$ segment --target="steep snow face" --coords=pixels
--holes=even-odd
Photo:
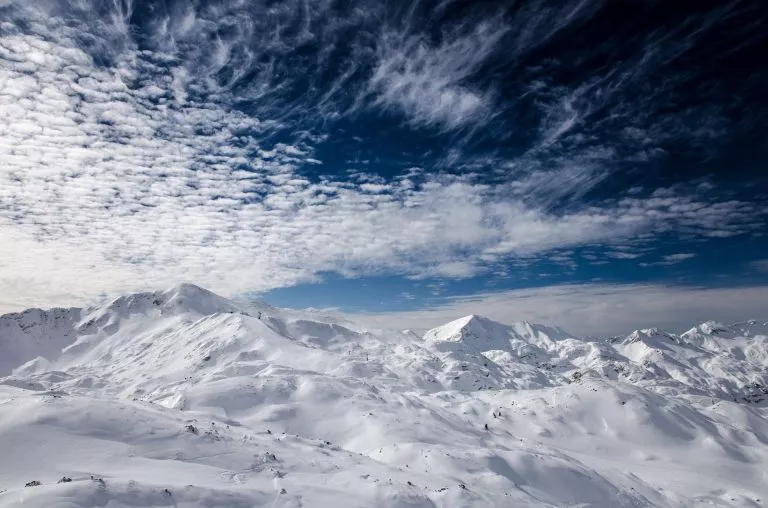
[[[469,315],[428,331],[424,336],[424,341],[433,344],[444,342],[462,342],[479,350],[508,349],[511,343],[518,341],[533,345],[552,344],[554,341],[569,338],[570,334],[558,328],[524,322],[518,322],[511,325],[505,325],[477,315]]]
[[[662,332],[655,329],[636,331],[616,346],[617,351],[648,371],[646,379],[650,389],[668,388],[669,383],[659,382],[664,379],[672,379],[678,383],[674,388],[691,394],[749,402],[761,402],[768,394],[768,352],[764,325],[754,321],[730,326],[709,322],[697,326],[679,336]]]
[[[426,348],[434,352],[444,368],[434,374],[440,381],[441,386],[470,391],[483,389],[544,387],[559,384],[555,379],[556,374],[549,372],[556,368],[552,351],[556,350],[556,341],[568,338],[567,334],[561,330],[523,322],[506,325],[475,315],[470,315],[426,332],[423,338]]]
[[[94,333],[98,330],[115,331],[121,320],[136,315],[152,316],[157,315],[173,315],[187,313],[191,314],[208,315],[220,313],[226,313],[243,312],[234,303],[211,292],[190,284],[183,284],[163,291],[140,293],[118,297],[106,306],[86,309],[80,331],[85,334]]]
[[[7,506],[203,506],[473,507],[504,506],[547,507],[760,506],[768,495],[762,472],[768,465],[768,405],[763,398],[768,370],[765,322],[751,322],[728,326],[706,322],[679,336],[648,328],[619,339],[579,339],[557,328],[523,322],[507,325],[471,315],[428,331],[422,338],[409,331],[372,331],[327,313],[282,310],[259,304],[233,302],[189,284],[167,290],[129,295],[95,308],[28,312],[0,317],[0,390],[0,507]]]
[[[682,338],[691,341],[701,340],[705,338],[730,339],[746,338],[762,336],[768,335],[768,322],[764,322],[755,320],[751,320],[726,326],[713,321],[705,322],[694,327],[681,335]]]
[[[16,313],[0,316],[0,377],[11,373],[12,369],[38,357],[43,361],[57,359],[62,350],[76,340],[77,332],[75,328],[80,319],[81,310],[76,309],[55,309],[46,311],[38,309],[30,309],[20,313]]]

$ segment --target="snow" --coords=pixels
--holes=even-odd
[[[764,472],[768,463],[768,325],[757,320],[728,326],[708,321],[680,335],[650,328],[617,338],[578,338],[558,328],[529,323],[501,324],[476,315],[463,317],[420,335],[392,323],[391,330],[371,330],[327,312],[276,309],[267,305],[231,301],[190,284],[165,290],[124,296],[102,306],[83,309],[30,310],[0,318],[0,506],[59,507],[257,507],[469,507],[512,506],[527,507],[764,506],[768,493]]]

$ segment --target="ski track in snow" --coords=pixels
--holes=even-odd
[[[408,507],[631,507],[766,506],[768,458],[768,324],[755,321],[726,326],[708,321],[679,336],[654,329],[639,330],[626,337],[580,339],[558,328],[522,322],[506,325],[471,315],[420,334],[395,329],[373,331],[326,313],[296,311],[230,301],[190,284],[163,291],[126,295],[104,306],[82,309],[30,310],[0,318],[0,507]]]

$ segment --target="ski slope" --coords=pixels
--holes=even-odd
[[[730,326],[707,322],[678,335],[654,329],[640,330],[627,336],[584,340],[556,327],[527,323],[501,324],[479,316],[467,316],[421,334],[397,329],[370,331],[348,319],[321,312],[278,309],[262,304],[232,302],[191,284],[165,290],[123,296],[103,306],[81,309],[30,310],[0,318],[0,507],[262,507],[632,507],[765,506],[768,495],[768,355],[766,322],[752,321]]]

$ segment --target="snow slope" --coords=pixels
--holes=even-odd
[[[507,325],[471,315],[418,335],[405,331],[373,331],[326,313],[282,310],[265,305],[235,303],[190,284],[167,290],[123,296],[106,305],[85,309],[32,310],[0,318],[0,385],[0,506],[65,507],[203,506],[466,507],[511,506],[530,507],[763,506],[768,498],[768,422],[767,418],[768,355],[765,323],[751,322],[730,326],[706,322],[679,336],[652,329],[638,331],[625,338],[579,339],[560,329],[523,322]]]

